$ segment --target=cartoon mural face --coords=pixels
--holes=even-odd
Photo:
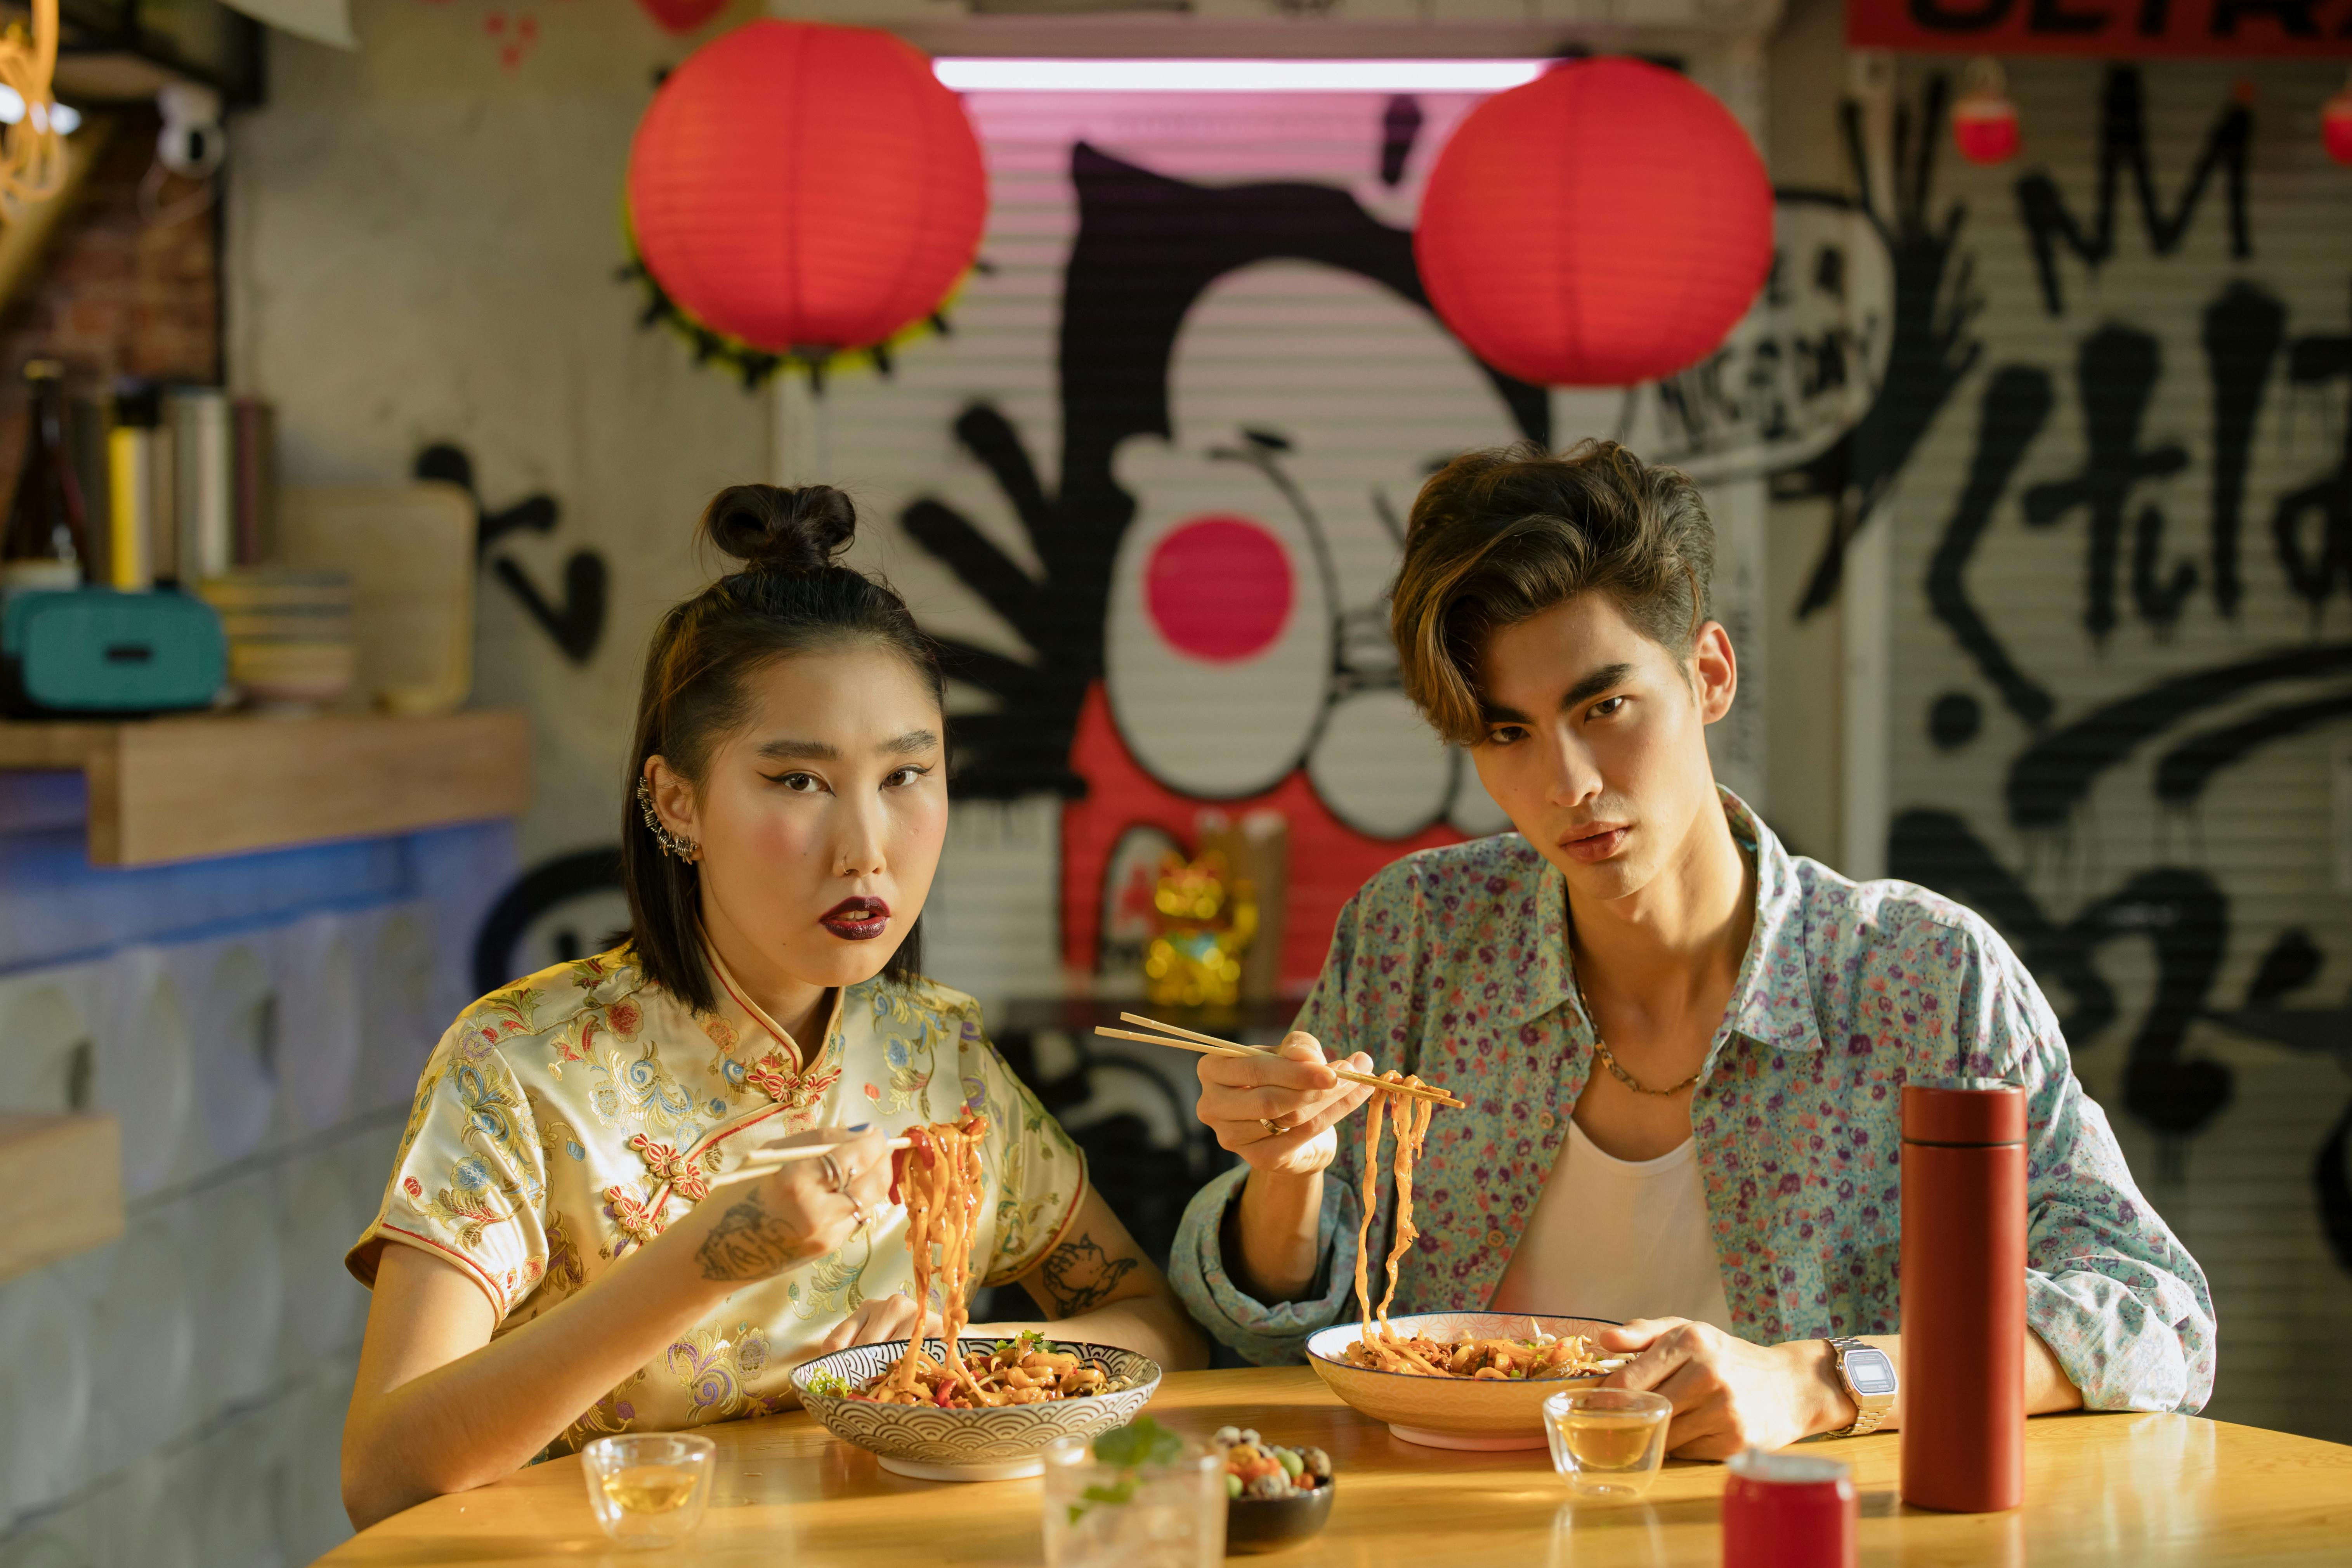
[[[1429,470],[1466,447],[1500,444],[1518,435],[1491,382],[1434,318],[1363,277],[1305,263],[1266,261],[1220,279],[1187,313],[1170,360],[1171,437],[1134,436],[1118,452],[1117,477],[1139,503],[1116,560],[1105,635],[1108,690],[1121,741],[1153,777],[1180,793],[1209,800],[1260,794],[1303,766],[1318,799],[1351,830],[1377,839],[1401,839],[1449,819],[1466,831],[1490,831],[1498,818],[1470,774],[1420,720],[1401,690],[1384,602],[1411,501]],[[1268,339],[1303,350],[1268,376]]]

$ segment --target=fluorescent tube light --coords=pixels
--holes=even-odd
[[[937,79],[955,90],[1133,92],[1137,91],[1286,92],[1496,92],[1531,82],[1553,61],[1539,59],[1121,59],[964,58],[935,58]]]

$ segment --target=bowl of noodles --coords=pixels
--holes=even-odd
[[[951,1354],[943,1340],[932,1338],[908,1361],[909,1341],[886,1342],[851,1348],[803,1363],[792,1377],[805,1407],[834,1435],[875,1455],[883,1468],[915,1479],[961,1481],[1013,1479],[1041,1474],[1044,1449],[1058,1436],[1090,1437],[1128,1423],[1159,1389],[1162,1369],[1149,1357],[1114,1346],[1055,1342],[1026,1333],[1013,1340],[964,1339]]]
[[[972,1230],[986,1177],[981,1151],[986,1119],[969,1112],[955,1122],[909,1129],[903,1153],[894,1161],[892,1197],[907,1206],[913,1300],[944,1301],[940,1337],[861,1345],[812,1360],[794,1370],[792,1381],[805,1407],[837,1437],[874,1453],[883,1468],[919,1479],[987,1481],[1041,1474],[1045,1448],[1059,1436],[1087,1437],[1127,1423],[1157,1390],[1162,1371],[1152,1359],[1122,1348],[1086,1343],[1062,1344],[1026,1331],[1009,1340],[966,1335]]]
[[[1615,1323],[1598,1319],[1446,1311],[1396,1317],[1374,1325],[1368,1339],[1360,1323],[1349,1322],[1317,1332],[1307,1342],[1309,1363],[1336,1395],[1360,1413],[1388,1424],[1396,1436],[1419,1445],[1446,1448],[1492,1450],[1544,1447],[1541,1405],[1549,1394],[1597,1384],[1626,1359],[1598,1351],[1592,1337]]]

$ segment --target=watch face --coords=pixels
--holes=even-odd
[[[1846,1351],[1843,1363],[1845,1374],[1855,1393],[1865,1396],[1892,1395],[1896,1390],[1896,1374],[1891,1360],[1883,1351],[1870,1347],[1861,1347]]]

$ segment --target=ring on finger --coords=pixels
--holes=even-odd
[[[1279,1137],[1286,1135],[1294,1130],[1293,1126],[1274,1119],[1260,1118],[1258,1122],[1266,1131],[1270,1137]]]
[[[846,1184],[846,1177],[839,1163],[833,1152],[829,1151],[820,1157],[823,1173],[829,1190],[837,1194],[843,1192]]]
[[[853,1194],[845,1194],[851,1208],[855,1223],[855,1229],[861,1232],[866,1229],[869,1222],[868,1216],[861,1205]]]

